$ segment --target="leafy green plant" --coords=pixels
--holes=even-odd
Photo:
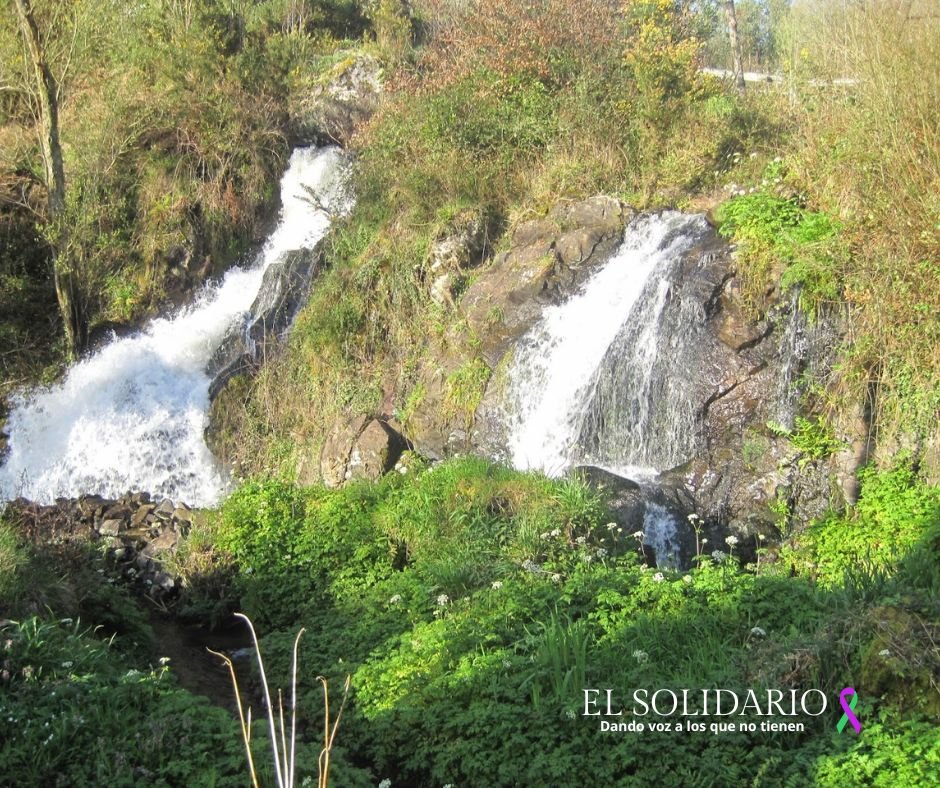
[[[911,571],[921,567],[916,576],[930,588],[933,584],[933,573],[922,552],[918,558],[916,548],[921,539],[928,539],[940,520],[940,491],[920,481],[909,462],[902,462],[892,470],[880,472],[870,466],[860,473],[861,495],[857,505],[845,515],[827,518],[814,525],[807,534],[821,580],[830,584],[843,582],[845,571],[849,573],[850,587],[857,588],[866,599],[876,596],[889,586],[887,579],[896,575],[899,563],[905,556]]]
[[[27,563],[28,557],[25,550],[20,544],[13,529],[0,519],[0,603],[5,608],[9,606],[16,591],[17,575],[19,569]]]
[[[0,735],[4,743],[0,756],[5,779],[18,784],[53,784],[64,775],[75,785],[138,783],[145,775],[148,782],[197,785],[241,785],[235,725],[227,712],[177,687],[167,667],[140,669],[129,667],[112,643],[95,638],[92,629],[76,621],[30,618],[17,623],[5,622],[0,633],[6,687],[0,698]]]
[[[777,436],[787,438],[791,444],[800,454],[799,466],[803,467],[808,462],[824,459],[830,456],[843,447],[843,443],[836,438],[831,428],[822,418],[818,416],[814,418],[796,417],[792,431],[774,422],[768,423],[768,429]]]
[[[793,198],[785,198],[769,192],[762,191],[737,197],[722,204],[717,211],[721,235],[734,239],[738,246],[743,278],[752,301],[766,287],[776,265],[782,266],[780,281],[783,287],[800,287],[801,305],[808,314],[815,315],[824,304],[836,302],[840,295],[840,265],[846,253],[839,236],[840,226],[826,214],[807,210]]]
[[[528,633],[535,647],[532,655],[537,669],[523,681],[522,686],[530,686],[533,707],[537,710],[547,703],[569,707],[581,700],[581,693],[586,684],[588,648],[591,643],[587,620],[583,619],[572,621],[562,617],[555,609],[547,622],[538,622],[536,631]],[[541,683],[547,679],[549,694],[543,695]]]
[[[467,362],[448,376],[445,382],[444,404],[445,412],[450,418],[459,419],[467,428],[471,425],[478,406],[482,400],[486,385],[492,373],[488,365],[482,359],[476,358]]]

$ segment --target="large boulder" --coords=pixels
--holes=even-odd
[[[375,481],[392,469],[407,447],[407,443],[395,427],[383,420],[360,416],[350,419],[340,419],[331,429],[321,449],[320,462],[320,477],[328,487],[338,487],[351,480],[360,479]]]
[[[366,426],[353,446],[350,453],[347,473],[348,479],[361,479],[376,481],[393,468],[407,446],[400,434],[386,422],[374,418]]]

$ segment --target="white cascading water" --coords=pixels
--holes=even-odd
[[[209,404],[207,363],[232,326],[245,319],[261,285],[265,269],[287,251],[312,247],[325,235],[330,221],[328,213],[313,206],[305,187],[312,189],[333,213],[349,208],[340,183],[345,159],[338,148],[294,150],[281,184],[282,207],[279,222],[252,267],[231,269],[220,284],[208,287],[194,303],[173,316],[154,320],[140,334],[116,340],[71,368],[62,382],[50,388],[18,395],[8,420],[9,454],[0,471],[0,501],[22,496],[46,504],[57,498],[93,494],[115,497],[129,490],[143,490],[200,507],[217,504],[229,480],[203,441]]]
[[[642,529],[643,535],[643,543],[651,548],[656,558],[656,566],[677,569],[680,565],[680,546],[678,536],[678,524],[675,517],[665,507],[653,502],[647,502]]]
[[[617,348],[618,354],[629,356],[631,381],[627,382],[635,400],[622,418],[631,419],[630,428],[647,424],[652,404],[651,371],[662,350],[658,324],[670,292],[669,268],[698,241],[705,226],[704,218],[671,211],[639,217],[631,223],[622,246],[607,264],[592,275],[577,293],[561,304],[546,307],[539,322],[521,339],[511,367],[506,405],[507,446],[512,464],[519,469],[538,469],[557,476],[576,464],[599,464],[620,474],[634,478],[653,475],[656,471],[641,447],[623,446],[619,457],[600,459],[585,455],[581,447],[586,418],[590,417],[604,362],[618,337],[625,336],[625,329],[632,329],[628,348]]]
[[[504,411],[507,424],[507,445],[512,463],[520,469],[537,469],[556,476],[577,465],[595,465],[645,484],[660,471],[686,460],[695,443],[694,409],[688,392],[691,370],[683,368],[682,348],[694,347],[705,319],[694,299],[683,299],[677,279],[683,257],[709,232],[705,218],[669,211],[636,218],[627,229],[623,244],[609,262],[588,279],[579,291],[563,303],[545,309],[541,319],[518,344],[511,369]],[[643,543],[655,552],[657,566],[678,567],[680,559],[677,518],[664,507],[647,499],[643,525]]]

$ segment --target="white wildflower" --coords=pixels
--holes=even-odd
[[[575,719],[576,715],[574,711],[575,710],[569,709],[567,710],[566,711],[566,715],[567,719],[571,720]]]
[[[687,574],[682,577],[682,581],[687,584],[693,583],[692,582],[692,576]]]
[[[385,778],[378,784],[378,788],[391,788],[392,783],[389,778]]]
[[[165,665],[169,663],[171,661],[169,657],[164,656],[159,658],[159,661],[158,659],[160,665]]]
[[[443,594],[439,594],[436,600],[438,606],[443,607],[447,605],[450,601],[449,595]]]
[[[638,649],[633,651],[632,656],[639,664],[643,664],[647,662],[649,658],[649,654],[642,650]]]
[[[732,547],[738,544],[738,539],[734,535],[730,535],[724,539],[727,544]]]
[[[550,532],[544,532],[540,534],[540,539],[545,540],[547,540],[551,538],[551,536]]]
[[[578,536],[576,540],[577,544],[582,545],[583,545],[587,542],[586,537],[582,536]]]
[[[766,630],[758,626],[751,627],[750,633],[752,636],[759,637],[766,637]]]
[[[503,587],[503,583],[501,581],[497,580],[492,582],[491,587],[494,590],[498,590],[502,588]]]
[[[551,578],[552,582],[556,583],[560,583],[562,580],[562,578],[561,574],[555,573],[557,574],[553,574]]]
[[[638,541],[642,541],[645,537],[645,535],[643,531],[638,531],[633,534],[633,535]]]
[[[662,582],[666,579],[665,578],[662,572],[657,572],[653,575],[652,580],[655,582],[660,583],[658,582]]]
[[[598,558],[603,558],[607,556],[607,552],[609,552],[605,549],[606,548],[600,547],[596,549],[596,554]]]
[[[711,553],[712,559],[717,563],[721,563],[727,558],[727,554],[720,550],[716,550]]]
[[[388,604],[395,605],[399,604],[402,600],[401,594],[395,594],[389,599]]]
[[[62,667],[66,669],[68,669],[72,667],[74,663],[71,661],[66,661],[62,663]]]
[[[879,653],[879,656],[884,657],[888,657],[891,655],[891,651],[889,649],[885,648],[886,649],[882,649]]]
[[[550,532],[550,536],[553,538],[558,538],[561,534],[561,530],[557,528],[555,528]]]
[[[614,530],[617,526],[616,522],[611,522],[606,525],[606,528],[610,531]]]

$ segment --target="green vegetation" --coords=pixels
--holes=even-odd
[[[879,784],[880,768],[899,769],[911,785],[928,785],[940,762],[935,733],[940,701],[936,687],[940,573],[940,488],[925,485],[908,462],[889,472],[865,471],[860,504],[845,516],[822,521],[752,567],[742,568],[734,558],[735,546],[701,557],[687,573],[644,567],[635,538],[609,523],[600,495],[578,479],[555,481],[470,458],[428,467],[413,459],[408,473],[334,490],[263,481],[242,485],[189,553],[190,569],[227,578],[224,585],[188,583],[183,602],[197,607],[224,589],[257,622],[270,685],[288,687],[296,628],[308,630],[300,644],[298,778],[315,775],[323,708],[319,674],[337,689],[351,675],[351,692],[332,759],[336,785],[374,785],[382,779],[415,784],[621,783],[686,785],[692,778],[712,784],[841,784],[843,768],[853,768],[859,784]],[[245,784],[246,766],[235,719],[179,688],[166,666],[152,667],[139,646],[147,625],[121,634],[95,626],[125,595],[95,570],[95,559],[29,563],[33,549],[18,543],[3,530],[0,589],[48,584],[37,572],[49,571],[74,588],[99,590],[81,620],[63,616],[73,595],[47,596],[48,616],[26,616],[3,627],[0,763],[11,780],[48,782],[65,773],[72,785],[134,780],[135,784]],[[603,734],[596,718],[584,717],[584,687],[611,687],[620,698],[633,688],[821,689],[830,700],[830,711],[818,718],[802,716],[803,733]],[[861,736],[836,733],[838,692],[849,683],[860,691]],[[271,769],[264,721],[253,724],[255,764]],[[30,602],[3,596],[0,605],[22,612]],[[215,557],[205,563],[198,548],[211,546]]]
[[[746,572],[726,555],[704,556],[690,572],[655,571],[641,565],[635,539],[608,525],[601,499],[579,480],[555,482],[467,458],[340,490],[300,489],[273,482],[246,484],[224,505],[216,542],[237,559],[242,605],[269,635],[261,641],[270,674],[283,686],[288,676],[294,631],[302,623],[301,664],[313,666],[337,687],[351,673],[353,690],[340,738],[349,758],[370,768],[373,778],[427,785],[468,782],[581,784],[594,782],[681,785],[693,778],[721,784],[836,784],[836,765],[857,760],[904,764],[913,785],[925,785],[940,763],[934,729],[940,698],[932,683],[940,666],[930,643],[938,631],[936,596],[940,575],[935,543],[940,525],[940,489],[924,485],[908,465],[888,473],[866,472],[859,506],[839,521],[824,521],[788,545],[784,560],[766,561]],[[583,718],[583,687],[773,687],[823,690],[832,700],[852,679],[861,696],[862,736],[837,735],[838,707],[808,724],[804,734],[641,735],[599,733],[597,720]],[[304,709],[317,709],[319,688],[311,671],[299,678]],[[603,736],[605,758],[593,757]]]
[[[936,573],[937,565],[936,540],[938,535],[937,526],[940,521],[940,489],[919,484],[910,462],[902,462],[895,468],[880,474],[869,468],[860,473],[864,493],[854,510],[840,516],[833,516],[817,523],[805,533],[804,542],[821,583],[836,585],[858,573],[870,576],[881,575],[900,566],[901,576],[895,587],[896,592],[903,593],[908,572],[917,571],[916,586],[927,589],[940,587],[940,577]]]
[[[296,628],[306,626],[300,657],[301,777],[316,774],[323,708],[319,673],[338,689],[350,675],[352,688],[333,758],[336,785],[664,784],[669,785],[932,785],[939,770],[940,493],[926,443],[940,431],[940,112],[940,43],[936,14],[915,12],[924,4],[737,1],[746,63],[780,72],[784,82],[737,91],[701,73],[702,45],[718,67],[727,52],[717,4],[674,0],[508,3],[492,0],[188,2],[56,3],[34,3],[60,85],[71,261],[91,324],[136,321],[203,275],[236,258],[261,233],[288,145],[291,111],[361,35],[386,64],[387,100],[353,140],[355,208],[329,235],[325,266],[282,354],[254,379],[240,378],[218,400],[221,447],[245,482],[183,546],[173,568],[185,580],[179,615],[215,624],[242,608],[258,626],[272,686],[287,687]],[[437,401],[453,424],[468,430],[492,371],[455,305],[433,301],[432,248],[475,221],[485,228],[484,258],[505,247],[512,227],[565,199],[608,192],[636,206],[708,210],[734,243],[746,301],[758,315],[782,292],[798,286],[802,308],[815,320],[838,313],[849,338],[827,380],[811,381],[813,415],[742,436],[741,458],[753,466],[785,436],[801,471],[843,449],[838,427],[867,401],[879,445],[914,449],[861,470],[858,504],[810,523],[795,521],[782,485],[772,506],[786,532],[782,544],[707,546],[696,521],[697,561],[687,573],[644,567],[637,541],[611,524],[601,496],[577,478],[557,482],[467,457],[431,467],[415,456],[377,484],[301,486],[329,428],[340,418],[396,413],[407,426],[426,402]],[[247,771],[235,719],[187,693],[155,659],[147,618],[92,551],[72,545],[27,545],[12,523],[0,525],[0,772],[16,784],[245,784]],[[0,20],[0,329],[2,388],[51,377],[64,356],[55,303],[35,119],[17,30]],[[799,733],[604,734],[584,712],[584,687],[822,690],[831,708]],[[839,690],[858,688],[862,734],[836,733]],[[432,383],[420,376],[434,349],[451,362]],[[259,764],[269,763],[263,722],[252,737]],[[454,299],[475,276],[472,264],[458,264]]]
[[[0,735],[4,743],[0,751],[5,779],[16,784],[54,784],[61,779],[71,785],[132,784],[243,785],[243,758],[236,726],[228,713],[177,687],[167,667],[135,668],[79,621],[30,618],[2,627],[4,686],[0,701]]]
[[[199,0],[185,3],[59,2],[32,0],[31,5],[49,67],[58,84],[58,111],[65,172],[65,205],[58,217],[47,216],[35,88],[14,13],[0,17],[0,150],[0,296],[4,386],[38,378],[45,366],[59,361],[64,348],[54,340],[58,326],[48,318],[56,298],[51,279],[53,248],[60,277],[65,271],[74,281],[75,306],[88,328],[107,321],[134,322],[230,263],[260,239],[277,196],[274,187],[288,152],[289,110],[333,61],[344,36],[362,34],[365,23],[353,2],[333,0],[315,6],[272,0],[253,4]]]
[[[789,430],[781,425],[774,423],[768,424],[768,429],[775,435],[787,438],[794,449],[800,454],[799,461],[800,468],[810,461],[823,459],[830,456],[840,449],[842,445],[835,437],[830,427],[820,417],[812,418],[796,417],[794,429]]]
[[[763,191],[752,194],[733,198],[719,207],[716,218],[721,222],[721,234],[734,239],[738,245],[738,260],[742,270],[744,288],[750,302],[757,308],[776,281],[783,288],[800,287],[801,306],[813,315],[839,302],[841,294],[839,284],[841,280],[839,260],[846,257],[845,250],[839,246],[838,225],[825,214],[802,209],[794,198],[784,198]],[[763,182],[774,176],[768,172]],[[773,270],[778,264],[783,270]]]

